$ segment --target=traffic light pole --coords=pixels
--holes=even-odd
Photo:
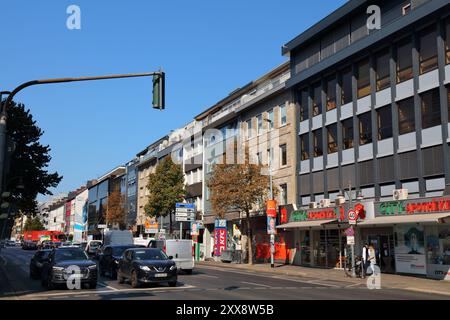
[[[90,81],[116,79],[128,78],[147,77],[153,76],[154,80],[153,87],[154,87],[153,98],[153,107],[162,110],[165,106],[164,95],[165,85],[165,73],[160,71],[160,72],[125,74],[120,74],[104,76],[81,77],[75,78],[60,78],[39,80],[35,80],[24,83],[19,86],[10,93],[4,104],[0,103],[1,107],[0,116],[0,195],[3,191],[4,167],[6,155],[6,140],[7,118],[7,112],[12,102],[15,95],[24,89],[31,86],[49,84]]]

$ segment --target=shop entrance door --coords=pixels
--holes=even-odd
[[[395,273],[394,243],[394,239],[392,234],[387,235],[368,235],[368,241],[369,245],[371,245],[375,248],[377,265],[380,267],[381,272],[386,273]]]

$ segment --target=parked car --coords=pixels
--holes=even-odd
[[[157,248],[163,250],[168,256],[172,256],[175,263],[176,263],[178,270],[181,270],[188,274],[191,274],[193,270],[195,265],[195,261],[193,253],[192,245],[192,240],[186,240],[173,239],[169,240],[154,240],[150,241],[148,247],[151,248]]]
[[[96,255],[98,250],[99,250],[102,245],[102,241],[98,240],[90,240],[87,244],[87,245],[85,249],[88,255],[93,256],[91,255]]]
[[[52,250],[48,249],[44,249],[36,252],[34,256],[32,258],[30,262],[30,278],[35,279],[39,279],[41,275],[42,271],[42,268],[45,261],[48,257],[50,253]]]
[[[172,261],[172,257],[168,257],[161,249],[141,248],[134,248],[132,249],[127,249],[119,261],[117,272],[118,282],[122,284],[127,280],[130,280],[132,288],[138,288],[141,284],[152,283],[168,283],[168,286],[175,287],[177,283],[177,267],[174,261]]]
[[[99,271],[101,276],[105,276],[107,274],[113,279],[117,279],[117,268],[120,260],[125,250],[133,248],[138,248],[141,246],[129,245],[110,245],[103,247],[101,252],[98,256],[99,260]]]
[[[27,240],[22,243],[22,249],[27,250],[37,250],[38,248],[37,242],[35,241]]]
[[[49,289],[53,289],[57,285],[64,284],[73,272],[67,268],[75,266],[80,269],[81,277],[81,285],[87,285],[91,289],[97,288],[97,266],[95,262],[89,259],[85,251],[78,248],[72,248],[68,247],[66,248],[61,248],[53,249],[43,264],[41,276],[41,283]]]

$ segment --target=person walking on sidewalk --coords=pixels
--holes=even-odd
[[[365,243],[362,249],[362,265],[361,269],[362,273],[362,278],[365,278],[366,274],[366,271],[368,267],[369,262],[368,260],[369,254],[368,249],[369,251],[369,247],[367,243]]]
[[[374,274],[375,270],[376,260],[376,252],[374,247],[372,246],[374,245],[370,245],[368,249],[368,262],[370,265],[371,270],[372,270],[371,274]]]

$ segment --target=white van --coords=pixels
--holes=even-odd
[[[133,235],[131,231],[129,230],[110,230],[106,229],[104,233],[104,237],[103,246],[112,245],[120,245],[118,246],[125,245],[133,245],[134,243]]]
[[[195,262],[193,254],[193,244],[192,240],[184,240],[174,239],[172,240],[151,240],[148,245],[149,248],[158,248],[164,251],[168,256],[172,256],[173,260],[176,264],[178,269],[183,271],[190,275],[193,271]]]

